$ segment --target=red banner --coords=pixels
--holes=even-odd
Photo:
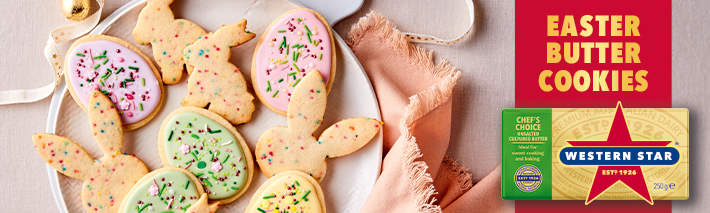
[[[517,0],[516,5],[515,24],[516,48],[515,58],[516,64],[515,82],[516,94],[516,107],[606,107],[613,108],[619,100],[628,108],[649,107],[659,108],[671,107],[672,67],[672,34],[671,1],[642,1],[638,0],[626,1],[561,1],[549,0],[535,1]]]
[[[516,48],[515,53],[515,102],[517,108],[600,107],[614,108],[619,100],[628,108],[670,108],[672,104],[672,4],[671,0],[653,1],[644,1],[636,0],[618,1],[604,0],[598,1],[516,0],[515,23]],[[516,201],[515,212],[671,212],[672,201],[656,201],[653,206],[643,200],[633,201],[596,201],[585,206],[585,200],[577,201]]]

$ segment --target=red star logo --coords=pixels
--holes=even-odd
[[[627,186],[653,206],[653,201],[642,171],[640,166],[598,166],[585,204],[588,204],[598,197],[616,183],[619,182]],[[618,102],[613,120],[606,141],[567,141],[571,146],[605,147],[622,146],[626,147],[633,146],[647,146],[665,147],[673,141],[636,141],[632,140],[626,121],[621,102]]]

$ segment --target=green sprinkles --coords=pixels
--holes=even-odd
[[[158,196],[161,196],[163,192],[166,187],[165,188],[166,184],[164,183],[160,190],[158,194]]]
[[[263,209],[259,208],[256,209],[258,210],[262,213],[266,213]]]
[[[298,73],[296,72],[290,72],[292,73],[288,73],[288,76],[296,75]],[[295,67],[295,62],[294,65]]]
[[[198,138],[200,137],[195,134],[191,134],[191,138],[192,137],[196,139],[200,139]]]
[[[283,78],[282,78],[277,81],[280,83],[283,81]]]
[[[169,135],[168,140],[169,141],[170,141],[173,135],[174,131],[172,129]],[[142,104],[141,106],[141,112],[142,110]]]
[[[323,55],[324,54],[320,53],[319,60],[321,60]]]
[[[76,53],[76,55],[81,57],[85,57],[85,55],[80,53]]]
[[[133,82],[136,80],[134,79],[128,78],[124,80],[127,82]]]
[[[105,56],[107,54],[107,50],[104,50],[102,54],[103,55]]]
[[[279,30],[278,33],[285,33],[288,31],[284,30]]]
[[[274,97],[278,94],[279,90],[276,90],[274,94],[271,96]]]
[[[144,104],[140,103],[139,104],[140,111],[143,111],[143,105]]]
[[[229,159],[230,155],[227,155],[223,162],[222,161],[223,164],[226,163],[227,160]]]
[[[104,65],[110,60],[106,59],[105,60],[105,61],[101,63]]]
[[[216,130],[211,130],[207,132],[211,134],[219,133],[222,131],[218,129]]]
[[[312,190],[308,190],[304,195],[302,198],[303,199],[307,198],[305,197],[308,196],[311,191]]]
[[[292,86],[292,87],[296,87],[296,86],[300,81],[301,79],[300,78],[296,80]]]
[[[304,28],[307,30],[307,34],[312,35],[312,34],[308,27],[306,27],[308,26],[304,24]]]
[[[142,86],[145,86],[145,78],[142,78]]]
[[[295,181],[295,183],[297,186],[301,186],[300,185],[298,181]]]
[[[196,173],[195,176],[197,177],[199,177],[205,174],[203,173]]]
[[[205,183],[210,187],[212,187],[213,186],[209,180],[208,179],[204,179]]]
[[[105,55],[101,55],[93,57],[93,59],[107,58],[106,57]]]
[[[137,211],[139,212],[139,213],[146,209],[149,205],[145,204],[147,205],[145,205]]]
[[[262,198],[265,199],[275,198],[275,196],[273,195],[269,195]]]
[[[239,190],[239,188],[237,187],[232,186],[231,189],[235,190]]]
[[[195,153],[191,152],[190,152],[193,156],[195,160],[198,160],[198,158]],[[196,174],[196,176],[197,176],[197,175]]]
[[[271,88],[270,81],[267,80],[267,87],[266,92],[270,92],[272,89]]]
[[[187,180],[186,184],[184,185],[186,185],[185,188],[186,190],[189,186],[190,180]]]
[[[129,69],[135,70],[139,70],[139,68],[137,67],[129,66]]]
[[[97,64],[94,68],[94,70],[98,69],[101,65],[102,64]]]

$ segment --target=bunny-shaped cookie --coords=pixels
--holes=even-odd
[[[143,45],[151,43],[153,50],[153,54],[154,58],[161,69],[164,84],[176,84],[181,80],[184,62],[182,58],[183,49],[190,44],[207,33],[200,26],[188,20],[182,19],[175,19],[170,5],[174,0],[149,0],[140,13],[136,26],[133,31],[133,37],[139,44]],[[191,69],[187,69],[189,74]]]
[[[35,147],[44,160],[58,171],[68,176],[85,181],[81,193],[83,205],[87,212],[116,212],[121,202],[134,184],[144,175],[148,173],[148,169],[142,161],[134,156],[122,154],[121,150],[123,145],[123,130],[120,116],[113,104],[101,91],[95,90],[91,95],[88,110],[91,123],[91,130],[104,155],[102,158],[95,160],[79,145],[67,138],[48,133],[38,133],[32,136]]]
[[[196,69],[196,71],[191,73],[188,82],[188,92],[182,102],[182,106],[193,106],[202,108],[209,104],[209,110],[218,114],[234,125],[247,122],[251,119],[251,115],[255,108],[253,101],[254,97],[247,91],[246,81],[238,68],[229,61],[231,54],[230,48],[244,43],[254,38],[255,34],[245,31],[247,20],[243,19],[236,23],[224,26],[212,34],[205,35],[184,49],[184,58],[189,70]]]
[[[327,95],[325,83],[318,71],[314,69],[304,77],[293,91],[287,112],[288,127],[275,127],[268,130],[258,139],[255,153],[259,166],[266,176],[270,177],[283,171],[292,170],[300,170],[310,175],[320,182],[324,177],[326,170],[326,158],[342,156],[358,150],[370,141],[380,129],[381,122],[370,118],[354,118],[346,119],[337,123],[325,130],[318,140],[312,135],[322,122],[325,110]]]

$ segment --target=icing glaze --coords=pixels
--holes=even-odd
[[[182,212],[198,201],[200,195],[197,188],[194,184],[189,176],[180,171],[166,170],[155,175],[146,181],[134,186],[133,193],[126,197],[124,212],[130,213],[141,212]],[[158,188],[158,192],[154,194],[151,189]]]
[[[222,199],[230,197],[238,193],[243,187],[248,178],[247,163],[239,141],[230,131],[218,123],[202,115],[191,112],[183,112],[171,117],[164,129],[164,149],[169,165],[187,169],[200,179],[210,199]]]
[[[315,14],[307,10],[298,10],[285,15],[272,25],[258,49],[256,56],[256,78],[259,90],[263,97],[272,107],[282,111],[286,111],[290,100],[291,93],[302,77],[311,70],[319,70],[327,86],[330,77],[331,71],[331,42],[328,30]]]
[[[77,44],[68,57],[67,75],[78,99],[83,103],[84,107],[88,107],[90,94],[94,90],[102,90],[116,106],[120,114],[124,125],[132,124],[140,121],[149,116],[159,103],[162,93],[159,83],[150,66],[139,54],[120,44],[109,41],[91,41]]]
[[[260,194],[256,203],[251,207],[250,212],[255,213],[274,212],[272,213],[293,212],[316,213],[322,212],[321,205],[316,189],[310,181],[298,175],[287,175],[277,179],[273,182]]]

